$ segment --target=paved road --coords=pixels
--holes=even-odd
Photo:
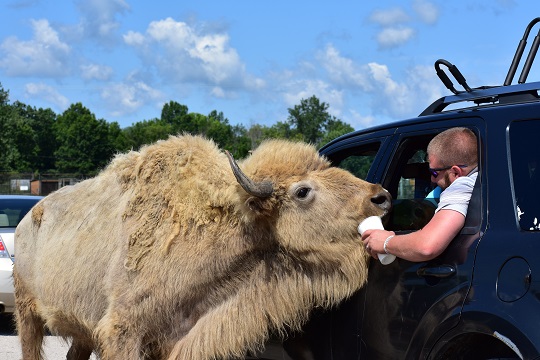
[[[0,359],[5,360],[19,360],[22,358],[20,344],[13,325],[13,321],[12,316],[0,315]],[[47,360],[65,359],[69,346],[61,338],[53,336],[46,336],[44,344],[44,353]],[[93,354],[90,360],[96,360],[97,358]]]

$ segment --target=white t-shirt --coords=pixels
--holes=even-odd
[[[447,188],[441,193],[438,206],[435,212],[442,210],[454,210],[466,216],[469,203],[472,193],[478,174],[475,168],[473,171],[466,176],[459,177]]]

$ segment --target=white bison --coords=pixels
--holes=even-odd
[[[116,157],[98,176],[52,194],[36,205],[16,230],[16,259],[14,271],[17,326],[25,360],[40,359],[44,328],[72,341],[67,359],[88,359],[94,350],[102,359],[207,359],[240,357],[261,347],[270,332],[300,328],[313,306],[332,306],[358,289],[366,282],[368,257],[357,233],[357,224],[367,216],[383,216],[388,210],[390,201],[386,191],[379,186],[358,179],[346,171],[333,167],[308,144],[268,140],[239,165],[209,141],[201,137],[185,135],[168,139]]]

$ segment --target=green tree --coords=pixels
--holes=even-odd
[[[327,142],[348,132],[353,131],[352,127],[331,115],[327,111],[329,107],[328,103],[321,102],[315,95],[307,99],[302,99],[300,104],[288,109],[289,114],[288,119],[288,123],[291,127],[293,136],[288,138],[299,139],[308,142],[319,148]]]
[[[109,139],[109,127],[105,120],[99,119],[79,102],[71,105],[66,111],[59,116],[55,124],[57,139],[59,146],[55,153],[57,171],[65,173],[71,173],[93,175],[107,164],[110,160],[114,152],[113,146]]]
[[[289,114],[288,121],[295,129],[296,133],[301,134],[303,140],[315,145],[319,145],[323,136],[324,127],[331,117],[327,111],[329,105],[320,101],[317,97],[313,96],[308,99],[302,99],[300,104],[288,109]]]
[[[192,120],[188,115],[188,107],[179,103],[174,101],[171,101],[163,106],[160,120],[166,124],[170,125],[172,132],[176,133],[180,133],[185,131],[189,132],[193,131],[191,120]]]
[[[12,105],[9,104],[9,92],[4,90],[0,83],[0,151],[2,155],[0,158],[0,170],[11,172],[32,172],[35,167],[34,163],[37,158],[39,150],[37,142],[38,137],[33,127],[33,120],[26,115],[24,110],[26,106],[18,102]]]
[[[138,150],[141,146],[158,141],[159,140],[167,139],[172,132],[172,128],[170,124],[167,124],[159,119],[153,119],[151,120],[146,120],[138,122],[127,128],[123,129],[127,144],[130,149]]]
[[[5,91],[0,82],[0,153],[2,154],[0,157],[0,171],[11,171],[10,159],[13,155],[11,154],[13,150],[13,140],[11,136],[11,125],[9,121],[12,115],[11,114],[12,110],[9,104],[9,91],[6,90]]]
[[[0,106],[8,105],[9,101],[9,91],[4,89],[0,81]]]
[[[233,130],[228,120],[224,115],[222,111],[218,113],[215,109],[206,117],[206,121],[204,123],[200,124],[199,133],[205,136],[214,140],[220,147],[225,148],[232,142],[233,136]]]
[[[122,130],[117,122],[109,123],[109,141],[112,145],[113,149],[118,153],[122,153],[132,149],[132,145],[125,132]]]
[[[42,172],[46,172],[54,169],[55,165],[54,153],[57,147],[56,136],[54,130],[54,126],[57,115],[50,109],[36,108],[17,101],[13,104],[13,108],[19,117],[23,119],[32,129],[32,136],[29,134],[19,134],[26,139],[26,148],[24,151],[27,155],[29,166],[33,171]]]
[[[231,127],[233,136],[230,142],[228,143],[226,148],[237,158],[243,158],[247,156],[252,148],[252,143],[247,130],[243,125],[235,125]]]
[[[269,127],[263,127],[263,139],[275,138],[292,139],[298,139],[303,140],[302,135],[292,128],[290,124],[285,122],[279,122]]]
[[[32,159],[37,155],[36,140],[35,133],[28,120],[20,116],[12,106],[6,106],[0,112],[0,128],[2,136],[0,145],[2,149],[1,163],[0,167],[3,171],[20,172],[32,172]]]
[[[328,120],[325,127],[325,131],[322,137],[320,142],[320,146],[321,146],[341,136],[350,132],[354,131],[354,128],[350,125],[338,119],[333,118]]]

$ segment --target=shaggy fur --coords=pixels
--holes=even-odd
[[[16,261],[14,270],[17,325],[25,360],[39,360],[44,328],[73,341],[67,359],[87,359],[93,350],[103,359],[210,359],[237,358],[261,347],[271,331],[299,329],[313,307],[334,305],[361,287],[366,282],[368,258],[355,227],[367,216],[383,216],[387,209],[388,199],[378,206],[372,198],[388,197],[380,186],[367,183],[340,169],[334,168],[309,145],[282,141],[267,141],[238,165],[254,181],[271,180],[274,186],[273,196],[263,199],[249,196],[237,182],[225,155],[211,141],[195,136],[179,136],[119,156],[98,176],[71,187],[65,187],[43,199],[21,223],[16,232]]]

